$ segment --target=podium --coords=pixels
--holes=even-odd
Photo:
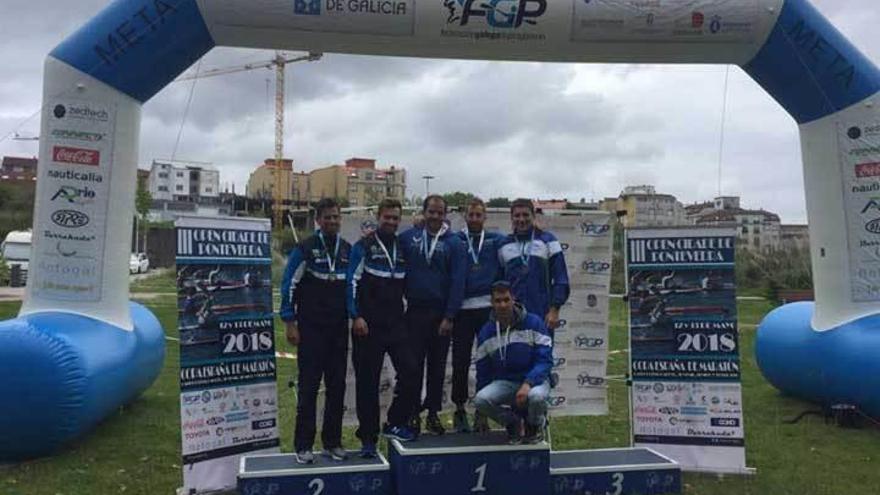
[[[681,490],[681,475],[680,468],[676,462],[648,448],[619,448],[553,452],[550,458],[550,495],[604,495],[608,494],[621,495],[631,494],[645,495],[678,494]]]
[[[346,495],[351,494],[374,495],[393,495],[394,490],[391,484],[389,464],[381,454],[372,459],[361,459],[356,452],[349,452],[349,459],[345,461],[336,461],[316,453],[314,464],[297,464],[294,454],[274,454],[245,456],[241,459],[238,480],[238,495]]]
[[[483,435],[451,434],[435,437],[422,436],[418,441],[404,443],[396,441],[389,442],[392,481],[397,490],[396,495],[471,495],[476,494],[497,495],[540,495],[548,493],[549,477],[550,446],[546,443],[531,445],[508,445],[506,433],[496,431]]]
[[[293,454],[247,455],[241,459],[238,481],[238,495],[637,495],[664,495],[679,494],[681,490],[681,470],[676,462],[648,448],[624,448],[551,452],[548,443],[532,445],[508,445],[505,432],[493,432],[486,435],[449,434],[437,437],[422,436],[417,442],[389,442],[389,463],[381,454],[376,459],[362,459],[353,452],[347,461],[335,461],[317,454],[315,464],[298,465]]]

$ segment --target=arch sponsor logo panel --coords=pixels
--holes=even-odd
[[[97,301],[101,299],[106,220],[112,162],[115,107],[109,103],[72,99],[60,99],[48,103],[44,117],[48,124],[47,138],[43,145],[49,160],[39,173],[47,199],[35,221],[36,245],[41,249],[37,269],[33,271],[33,294],[48,299],[64,301]]]

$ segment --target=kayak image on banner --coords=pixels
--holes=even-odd
[[[724,472],[746,472],[742,396],[740,381],[739,346],[734,270],[735,232],[730,229],[682,228],[672,229],[632,229],[627,231],[626,241],[628,306],[630,315],[632,438],[634,444],[652,448],[676,460],[686,470]]]
[[[724,325],[736,325],[733,321],[736,315],[734,277],[733,272],[712,270],[705,271],[660,269],[634,272],[629,281],[629,305],[631,316],[632,342],[639,342],[640,352],[664,354],[673,353],[683,346],[688,347],[691,340],[685,337],[691,331],[715,325],[717,321]]]
[[[271,287],[271,275],[269,267],[264,265],[218,265],[206,267],[202,264],[178,266],[178,275],[177,279],[178,291],[179,325],[181,344],[187,346],[202,344],[219,343],[221,339],[220,320],[226,316],[234,315],[238,318],[266,318],[267,313],[271,314],[271,292],[264,289]]]

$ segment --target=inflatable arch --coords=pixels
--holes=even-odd
[[[156,378],[164,358],[163,329],[147,310],[129,302],[127,263],[132,223],[141,106],[215,45],[398,56],[569,62],[738,64],[777,100],[800,125],[816,302],[785,306],[768,316],[758,332],[758,361],[768,379],[779,388],[814,401],[854,403],[874,416],[880,411],[880,273],[880,208],[870,195],[880,189],[880,72],[805,0],[118,0],[52,51],[45,63],[44,96],[32,259],[25,303],[17,319],[0,323],[0,386],[8,400],[0,401],[0,461],[42,455],[94,426],[116,407],[140,393]],[[58,196],[62,187],[74,194]]]

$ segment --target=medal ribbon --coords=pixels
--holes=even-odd
[[[430,245],[430,250],[428,246],[427,238],[429,235],[427,228],[425,228],[423,233],[421,245],[426,261],[430,265],[432,258],[438,243],[439,239],[447,230],[447,227],[444,223],[436,235],[434,235]]]
[[[331,274],[335,275],[335,269],[338,258],[340,247],[340,237],[337,233],[334,252],[331,259],[330,252],[329,247],[328,247],[322,231],[318,229],[318,235],[321,242],[324,248],[328,263],[329,270]]]
[[[398,244],[396,238],[393,247],[393,251],[390,255],[388,249],[387,249],[377,232],[375,236],[377,242],[382,250],[388,262],[391,269],[392,273],[396,270],[397,256],[397,252]]]
[[[520,257],[521,261],[524,266],[528,267],[528,263],[530,259],[531,253],[531,247],[533,242],[535,238],[535,232],[533,228],[531,234],[531,239],[527,242],[521,242],[520,244],[521,252]]]
[[[481,253],[483,247],[485,236],[485,230],[481,230],[480,235],[478,246],[476,251],[474,251],[473,246],[473,242],[467,229],[465,229],[465,233],[467,238],[468,244],[468,251],[475,265],[479,265],[479,257]]]

